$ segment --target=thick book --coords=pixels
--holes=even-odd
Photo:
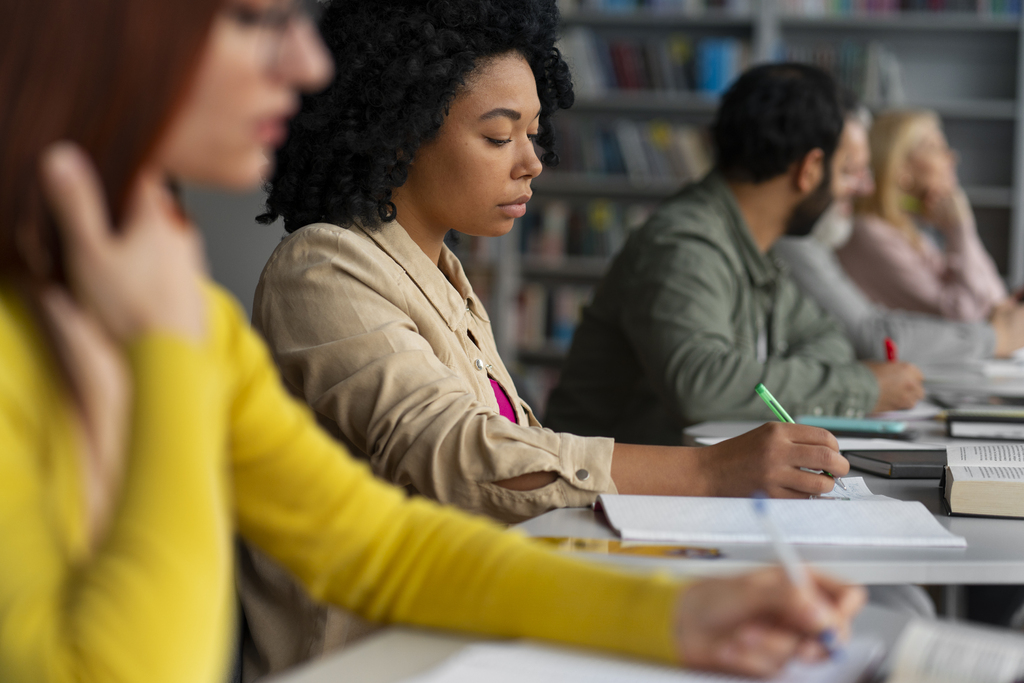
[[[945,449],[926,450],[844,451],[843,455],[849,461],[852,468],[891,478],[928,478],[937,479],[941,477],[947,462],[947,453]]]
[[[949,446],[947,450],[947,463],[942,484],[944,500],[951,514],[983,516],[1024,518],[1024,444],[993,444],[958,446]]]
[[[891,671],[886,683],[933,683],[940,681],[947,683],[1008,683],[1024,679],[1024,636],[1008,630],[974,626],[953,622],[912,620],[900,635],[890,659]]]
[[[957,438],[974,438],[994,440],[1009,440],[1024,441],[1024,410],[996,410],[985,408],[977,409],[963,409],[951,410],[947,412],[947,432],[950,437]]]

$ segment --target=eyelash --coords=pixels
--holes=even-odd
[[[512,138],[506,139],[495,139],[487,137],[486,139],[497,146],[502,146],[512,142]],[[531,142],[536,142],[539,134],[528,134],[527,137]]]

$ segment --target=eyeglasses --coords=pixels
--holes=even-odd
[[[261,51],[268,66],[273,66],[279,58],[280,47],[286,33],[295,23],[307,20],[314,24],[318,23],[325,5],[319,0],[287,0],[283,2],[277,2],[263,8],[257,8],[242,2],[233,1],[228,3],[224,10],[228,18],[241,28],[266,34],[262,42]]]

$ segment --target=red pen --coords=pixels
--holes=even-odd
[[[886,337],[884,341],[886,353],[886,355],[888,362],[894,362],[898,361],[898,349],[896,344],[890,337]]]

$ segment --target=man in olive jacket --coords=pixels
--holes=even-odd
[[[679,444],[684,426],[709,419],[774,419],[753,389],[762,381],[791,414],[859,416],[876,411],[911,407],[923,394],[921,372],[906,363],[859,363],[840,325],[800,291],[768,250],[783,235],[806,235],[834,198],[833,170],[843,151],[837,148],[844,120],[835,83],[824,72],[802,64],[773,64],[747,71],[723,97],[712,131],[718,155],[717,169],[665,202],[629,239],[598,287],[578,329],[558,386],[550,397],[546,425],[554,429],[639,443]]]

